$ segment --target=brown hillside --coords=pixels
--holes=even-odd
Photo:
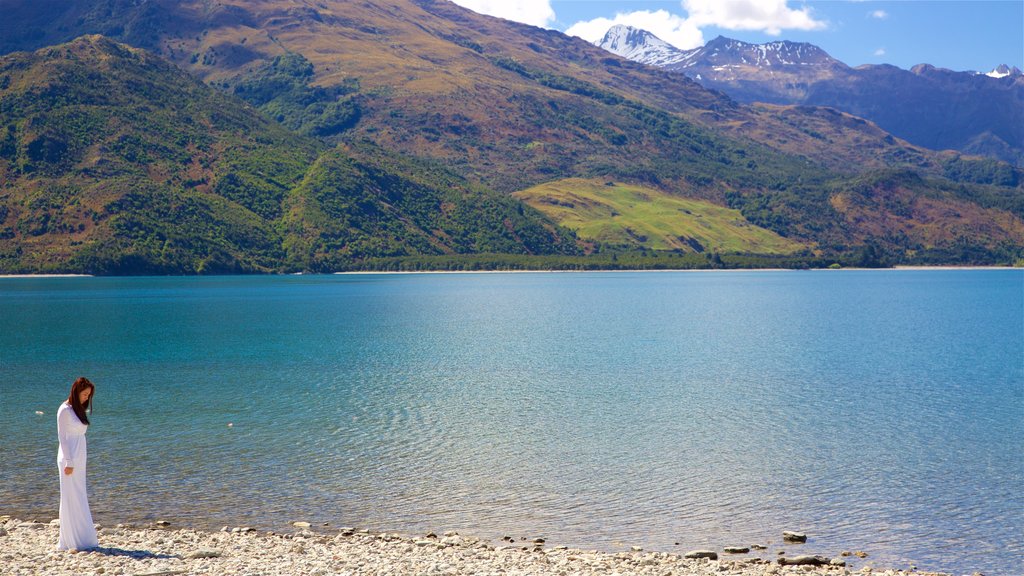
[[[590,123],[621,125],[629,123],[593,99],[543,85],[494,62],[498,58],[515,61],[531,71],[569,78],[623,98],[675,114],[742,139],[749,138],[789,153],[807,156],[833,170],[907,164],[938,171],[940,164],[934,154],[844,121],[833,122],[811,109],[743,108],[720,93],[705,90],[684,76],[646,67],[610,54],[582,40],[551,31],[476,14],[445,0],[222,0],[216,3],[194,0],[157,0],[140,4],[126,0],[57,1],[42,8],[28,2],[15,2],[12,18],[26,22],[23,33],[0,42],[4,50],[32,48],[89,33],[101,33],[157,52],[205,81],[228,89],[246,74],[287,51],[300,53],[314,65],[316,84],[330,86],[357,78],[364,92],[364,118],[355,131],[396,149],[443,159],[464,171],[506,191],[545,181],[556,175],[591,175],[597,170],[588,157],[607,156],[619,163],[634,163],[649,155],[667,155],[657,138],[631,150],[602,141],[615,135],[595,134],[585,119],[571,118],[566,128],[565,109],[593,115]],[[672,192],[697,193],[677,179],[659,184]],[[517,163],[514,174],[502,174],[502,164]],[[478,135],[487,135],[488,143],[472,141]],[[815,124],[812,134],[802,125]]]

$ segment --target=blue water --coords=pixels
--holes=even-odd
[[[872,565],[994,575],[1024,573],[1024,270],[293,276],[289,277],[0,279],[0,513],[47,519],[57,516],[55,411],[76,375],[88,375],[98,386],[90,435],[90,497],[97,521],[108,524],[166,519],[180,525],[214,528],[243,525],[283,531],[294,519],[408,533],[453,530],[488,538],[545,536],[550,544],[618,551],[633,545],[668,552],[756,543],[793,553],[837,555],[844,550],[865,550]],[[808,532],[806,545],[781,545],[783,529]]]

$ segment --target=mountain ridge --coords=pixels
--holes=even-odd
[[[1002,65],[989,73],[957,72],[919,63],[908,71],[889,65],[866,65],[851,67],[831,57],[823,50],[813,44],[778,41],[761,44],[751,44],[718,36],[703,46],[690,50],[678,50],[649,33],[638,29],[613,27],[597,45],[633,60],[686,74],[707,87],[719,90],[744,103],[762,102],[772,104],[829,106],[873,121],[884,129],[913,143],[934,150],[952,149],[995,158],[1024,167],[1024,77],[1018,69]],[[619,41],[613,48],[608,41],[609,37]]]

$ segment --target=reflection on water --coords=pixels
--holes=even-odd
[[[85,374],[99,384],[90,440],[92,504],[98,521],[109,523],[165,519],[196,526],[248,525],[279,530],[294,519],[406,532],[454,530],[492,538],[545,536],[550,543],[615,550],[632,545],[668,551],[742,544],[781,545],[781,530],[807,531],[806,554],[866,550],[876,565],[1008,575],[1024,564],[1022,415],[1024,411],[1024,275],[1021,271],[827,272],[432,275],[259,278],[0,279],[0,410],[1,512],[56,516],[54,413],[74,375]]]

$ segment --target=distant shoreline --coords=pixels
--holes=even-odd
[[[670,273],[751,272],[807,272],[872,271],[910,271],[951,270],[955,271],[990,270],[1024,270],[1024,268],[1019,268],[1008,266],[898,266],[887,268],[863,268],[849,267],[837,269],[820,268],[806,269],[778,268],[740,268],[718,269],[711,268],[691,269],[604,269],[582,270],[547,270],[543,269],[531,270],[427,270],[405,271],[351,271],[328,273],[334,275],[382,275],[405,274],[506,274],[529,273],[633,273],[637,272],[650,273]]]
[[[75,277],[95,277],[94,275],[88,274],[0,274],[0,278],[52,278]]]
[[[966,266],[944,265],[937,266],[903,265],[885,268],[870,268],[846,267],[837,269],[819,268],[804,269],[782,268],[753,268],[645,269],[588,269],[584,270],[564,269],[471,270],[409,270],[389,271],[375,270],[314,273],[250,274],[226,275],[163,275],[150,277],[169,278],[235,276],[319,276],[342,275],[390,275],[413,274],[509,274],[532,273],[633,273],[637,272],[652,273],[693,272],[701,273],[716,272],[784,272],[817,271],[831,272],[844,271],[966,271],[989,270],[1024,270],[1024,268],[1011,266]],[[90,274],[0,274],[0,279],[76,278],[123,278],[143,276],[98,276]]]

